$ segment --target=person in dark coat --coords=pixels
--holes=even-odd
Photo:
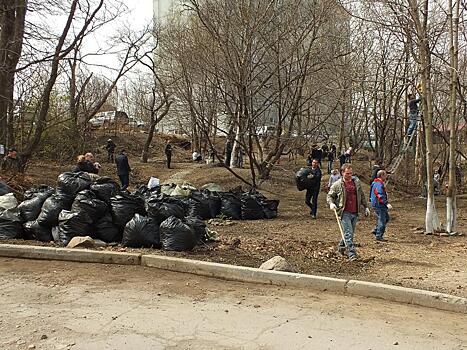
[[[346,163],[347,157],[345,153],[342,153],[339,157],[340,167],[341,167]]]
[[[310,214],[312,219],[316,219],[317,211],[318,197],[320,190],[320,186],[322,174],[321,170],[319,167],[319,163],[317,159],[313,159],[306,176],[309,180],[308,184],[309,184],[306,190],[306,194],[305,201],[306,205],[310,208]]]
[[[228,168],[230,166],[231,158],[232,148],[232,144],[230,140],[227,140],[224,151],[225,155],[225,164]]]
[[[327,154],[328,162],[328,166],[327,171],[328,169],[328,174],[332,174],[331,173],[333,169],[333,164],[335,157],[335,155],[333,151],[331,149]]]
[[[166,161],[167,167],[169,170],[171,167],[172,150],[172,146],[169,139],[167,142],[165,146],[164,151],[166,157]]]
[[[128,188],[129,184],[129,177],[131,170],[128,160],[128,158],[126,154],[125,153],[125,149],[121,149],[119,153],[115,158],[115,161],[117,169],[117,175],[118,175],[122,185],[122,191],[126,190]]]
[[[98,174],[100,166],[97,162],[93,163],[94,158],[92,153],[86,153],[86,155],[79,155],[77,161],[78,161],[76,166],[74,170],[74,172],[85,172],[93,174]]]
[[[7,155],[5,156],[1,162],[1,168],[2,172],[8,173],[12,175],[16,175],[17,173],[21,172],[22,168],[22,163],[15,148],[10,148]]]
[[[114,161],[114,154],[116,146],[116,145],[113,141],[113,140],[109,138],[107,141],[106,148],[108,156],[108,161],[113,163]]]

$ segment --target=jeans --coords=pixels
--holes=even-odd
[[[123,175],[118,175],[121,182],[122,186],[121,190],[123,191],[127,189],[129,185],[129,174],[125,174]]]
[[[112,152],[108,152],[108,162],[114,163],[114,153]]]
[[[306,194],[305,201],[306,205],[311,208],[311,215],[316,216],[317,212],[317,205],[319,192],[320,188],[319,187],[317,188],[310,188],[306,190]]]
[[[377,220],[376,225],[373,231],[373,232],[377,239],[382,239],[384,235],[386,227],[387,222],[389,221],[389,217],[388,210],[387,208],[379,207],[374,207],[375,212],[377,216]]]
[[[409,136],[410,137],[416,128],[417,124],[417,114],[413,114],[411,112],[409,115],[409,125],[407,131],[407,136]]]
[[[351,257],[356,255],[356,252],[353,240],[356,224],[358,220],[358,214],[354,213],[346,212],[344,211],[341,218],[341,222],[344,233],[345,243],[342,239],[339,244],[339,249],[347,247],[348,251],[348,256]]]
[[[332,174],[331,173],[333,169],[333,162],[334,161],[330,160],[328,162],[328,174]]]

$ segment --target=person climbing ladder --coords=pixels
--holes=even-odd
[[[420,98],[417,100],[414,94],[410,94],[408,95],[409,115],[409,123],[407,131],[407,138],[411,138],[410,137],[416,128],[418,119],[419,109],[418,103],[422,100]]]

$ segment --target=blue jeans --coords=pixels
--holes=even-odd
[[[346,212],[344,211],[341,218],[341,222],[344,233],[345,243],[342,239],[339,244],[339,248],[343,248],[347,247],[348,251],[348,256],[351,257],[356,255],[355,247],[353,240],[356,224],[358,220],[358,214],[354,213]]]
[[[378,239],[382,239],[384,235],[386,227],[386,225],[389,220],[389,218],[388,209],[383,207],[374,207],[375,212],[377,216],[377,220],[375,228],[373,229],[373,233]]]
[[[410,113],[409,116],[409,125],[407,131],[407,136],[411,136],[415,129],[416,129],[417,123],[417,114],[414,114]]]
[[[316,216],[317,214],[318,197],[320,189],[319,187],[317,188],[310,188],[306,190],[306,194],[305,201],[306,205],[311,208],[311,215]]]

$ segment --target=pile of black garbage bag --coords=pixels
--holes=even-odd
[[[209,240],[204,220],[221,216],[235,220],[247,220],[270,219],[277,217],[278,200],[270,200],[255,190],[244,192],[238,189],[227,192],[215,192],[207,189],[190,191],[190,196],[173,196],[162,193],[160,186],[150,190],[145,186],[141,186],[134,192],[121,191],[119,186],[112,178],[102,177],[94,182],[86,172],[67,173],[59,175],[56,189],[48,186],[33,188],[25,192],[23,201],[15,208],[0,212],[0,239],[28,239],[46,242],[57,241],[66,246],[74,236],[88,236],[108,243],[121,242],[123,246],[136,248],[145,247],[176,251],[192,250],[196,245]]]

